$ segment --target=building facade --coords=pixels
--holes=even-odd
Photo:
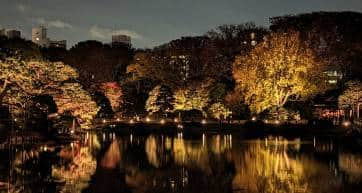
[[[131,46],[131,38],[130,36],[118,34],[119,35],[112,35],[112,41],[111,43],[112,47],[122,46],[126,45],[127,46]]]
[[[43,26],[40,26],[32,28],[32,42],[40,46],[45,47],[49,47],[62,48],[66,49],[66,40],[52,40],[47,37],[47,29]]]
[[[48,47],[49,45],[49,39],[47,37],[47,29],[44,27],[42,26],[38,26],[40,27],[36,27],[32,28],[32,42],[40,46],[44,47]]]
[[[49,47],[57,48],[61,48],[66,49],[66,40],[58,40],[60,41],[54,40],[50,40],[49,43]]]

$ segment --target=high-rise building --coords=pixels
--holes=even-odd
[[[34,42],[34,43],[44,47],[48,47],[49,45],[49,39],[47,37],[47,30],[46,28],[42,26],[37,26],[39,27],[33,27],[32,30],[32,42]]]
[[[16,38],[20,38],[21,36],[21,32],[17,30],[7,30],[6,32],[6,36],[10,39]]]
[[[129,46],[131,45],[131,37],[126,35],[119,34],[117,35],[112,35],[112,47],[120,46],[124,45]]]

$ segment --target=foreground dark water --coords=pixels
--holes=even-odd
[[[313,192],[320,193],[349,192],[362,192],[362,151],[351,151],[340,141],[330,138],[321,138],[315,137],[303,139],[299,138],[287,139],[277,136],[273,136],[245,139],[242,135],[210,133],[190,137],[180,133],[173,135],[120,135],[110,132],[89,132],[83,136],[81,140],[66,145],[42,145],[31,147],[20,147],[1,150],[0,155],[0,192],[110,192],[114,193],[121,192],[144,193],[180,192],[191,193],[233,192],[237,193],[276,192],[294,193]]]

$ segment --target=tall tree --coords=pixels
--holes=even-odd
[[[236,82],[236,91],[241,92],[243,99],[249,106],[253,113],[259,113],[272,108],[281,109],[290,98],[297,99],[301,99],[309,97],[321,91],[323,87],[323,82],[321,77],[322,65],[316,61],[312,50],[300,40],[298,32],[291,31],[288,33],[273,33],[268,36],[266,41],[256,46],[249,54],[236,57],[233,68],[233,75]]]
[[[146,111],[147,111],[151,113],[156,113],[158,112],[164,114],[172,111],[173,109],[173,104],[174,100],[173,95],[170,88],[167,87],[162,85],[157,85],[151,92],[150,90],[149,96],[146,102],[146,107],[145,105]]]

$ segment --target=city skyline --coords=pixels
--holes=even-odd
[[[221,24],[235,24],[252,21],[259,25],[269,27],[269,17],[318,11],[362,11],[362,2],[355,0],[344,1],[332,0],[334,1],[310,0],[301,2],[281,0],[277,1],[260,1],[254,2],[246,0],[239,1],[229,0],[225,2],[213,1],[195,1],[187,0],[179,2],[160,0],[150,2],[141,0],[137,1],[124,1],[110,0],[101,5],[94,0],[88,1],[83,0],[73,1],[63,1],[55,0],[50,2],[43,0],[36,1],[24,0],[11,1],[3,0],[0,4],[0,28],[16,29],[21,30],[23,38],[31,39],[31,28],[42,24],[49,29],[49,36],[59,39],[66,39],[70,47],[78,42],[86,40],[97,40],[107,43],[111,42],[112,33],[128,35],[132,38],[132,44],[137,48],[151,48],[182,36],[192,36],[201,35]]]

